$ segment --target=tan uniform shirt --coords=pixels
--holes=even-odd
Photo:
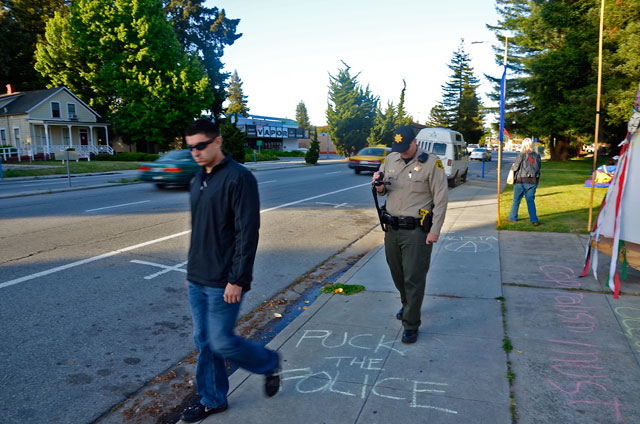
[[[406,164],[400,153],[389,153],[379,170],[384,173],[384,182],[389,184],[385,184],[385,190],[381,195],[387,195],[386,210],[392,216],[408,216],[416,218],[421,218],[419,211],[421,208],[431,211],[433,215],[433,223],[430,233],[439,235],[445,218],[448,200],[448,187],[446,175],[442,165],[437,155],[429,154],[428,160],[423,163],[418,161],[418,156],[424,152],[418,149],[413,159]]]

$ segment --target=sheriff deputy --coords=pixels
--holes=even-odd
[[[412,128],[408,126],[401,126],[394,131],[392,150],[378,172],[374,173],[372,181],[379,196],[387,195],[386,205],[381,208],[381,218],[387,230],[385,234],[385,253],[394,283],[401,296],[402,307],[396,315],[397,319],[402,320],[404,329],[402,343],[416,343],[418,336],[418,330],[421,324],[421,308],[425,292],[426,276],[429,269],[433,243],[437,242],[445,217],[448,200],[448,187],[443,165],[436,155],[426,153],[419,148]]]

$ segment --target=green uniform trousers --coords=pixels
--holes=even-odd
[[[389,266],[394,283],[400,294],[403,310],[403,325],[406,330],[417,330],[421,325],[421,308],[424,296],[427,274],[430,264],[430,258],[432,250],[432,244],[426,245],[426,234],[420,227],[412,230],[403,229],[393,230],[390,226],[385,235],[385,247],[386,259]]]

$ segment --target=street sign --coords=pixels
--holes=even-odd
[[[256,143],[257,146],[259,147],[263,145],[263,141],[261,140],[257,140]]]

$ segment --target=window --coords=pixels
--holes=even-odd
[[[6,129],[2,128],[1,130],[0,128],[0,146],[4,146],[8,145],[7,140]]]
[[[68,103],[67,106],[68,117],[70,120],[73,119],[77,119],[76,109],[76,105],[73,103]]]
[[[60,108],[60,103],[58,102],[51,102],[51,109],[52,117],[55,118],[59,118],[61,117]]]
[[[440,156],[445,156],[446,154],[446,144],[442,143],[434,143],[432,152],[437,155]]]
[[[14,135],[15,145],[16,147],[20,146],[20,128],[16,127],[15,129],[14,127]]]

